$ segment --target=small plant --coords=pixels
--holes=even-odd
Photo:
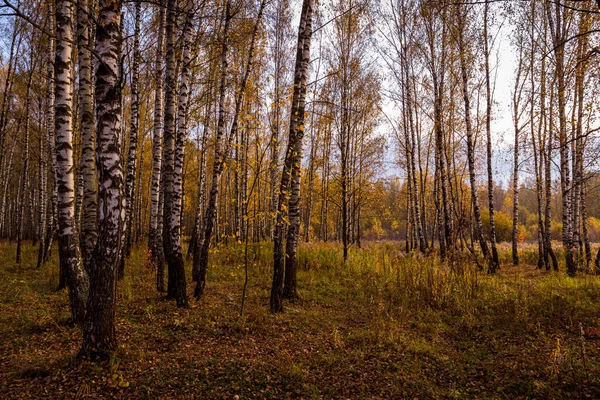
[[[556,379],[560,384],[561,380],[561,371],[566,358],[566,353],[561,344],[560,338],[556,338],[556,343],[554,347],[548,360],[548,368],[550,375],[551,379]]]

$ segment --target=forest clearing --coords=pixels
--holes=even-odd
[[[17,267],[11,259],[15,247],[3,242],[0,248],[0,294],[0,398],[204,398],[208,399],[369,398],[508,398],[598,398],[600,394],[600,280],[594,276],[569,277],[563,272],[544,272],[527,263],[502,267],[494,277],[478,271],[469,263],[440,268],[438,259],[402,254],[397,243],[366,243],[364,250],[352,249],[347,267],[339,263],[341,248],[335,244],[300,245],[299,299],[287,305],[285,314],[268,313],[271,245],[251,245],[248,292],[244,313],[240,318],[240,302],[244,279],[243,245],[218,246],[215,250],[215,266],[208,275],[208,295],[188,309],[180,309],[156,293],[145,251],[135,250],[128,262],[128,274],[119,284],[116,322],[120,346],[112,358],[102,363],[76,362],[76,355],[82,343],[79,331],[66,323],[69,317],[66,291],[57,292],[58,270],[55,259],[41,270],[35,269],[35,249],[26,244],[23,264]],[[535,263],[535,248],[522,251],[522,258]],[[511,257],[506,248],[500,256]]]

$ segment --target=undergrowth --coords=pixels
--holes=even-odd
[[[81,363],[74,359],[82,337],[78,328],[68,327],[67,293],[54,291],[58,283],[57,259],[39,270],[35,269],[36,248],[24,245],[23,264],[14,265],[14,245],[2,242],[0,248],[0,398],[64,397],[151,398],[163,397],[252,398],[600,398],[600,280],[595,276],[582,274],[572,279],[562,272],[544,272],[531,265],[503,265],[496,277],[484,274],[467,256],[444,262],[435,256],[401,252],[398,242],[365,243],[362,248],[351,247],[348,261],[343,263],[340,245],[327,243],[302,244],[299,249],[299,299],[285,304],[285,314],[273,315],[268,312],[273,249],[267,242],[249,245],[249,282],[244,317],[239,317],[245,263],[242,243],[219,244],[212,249],[206,297],[188,310],[178,309],[154,290],[154,271],[148,267],[144,245],[136,248],[127,263],[125,280],[119,282],[117,324],[120,349],[108,364]],[[536,259],[525,248],[521,259],[531,263]],[[502,260],[509,260],[509,250],[502,250]]]

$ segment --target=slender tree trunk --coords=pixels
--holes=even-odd
[[[46,127],[48,134],[48,142],[50,157],[50,166],[52,181],[52,190],[50,196],[50,205],[47,234],[45,241],[43,260],[44,263],[49,260],[54,236],[58,227],[58,194],[57,187],[58,183],[57,172],[57,162],[55,150],[56,145],[55,124],[55,75],[54,71],[55,41],[54,37],[49,37],[48,42],[47,77],[47,104]],[[59,280],[58,291],[66,287],[66,271],[63,263],[59,263]],[[48,12],[52,28],[51,32],[55,32],[55,15],[54,2],[48,1]]]
[[[581,208],[582,230],[583,240],[585,251],[586,268],[589,272],[592,260],[592,256],[590,243],[588,233],[587,217],[586,200],[586,185],[584,181],[581,186]]]
[[[166,69],[165,85],[166,83],[165,98],[164,121],[163,164],[162,181],[164,201],[163,208],[163,229],[162,233],[163,249],[168,268],[167,298],[178,298],[176,272],[178,265],[176,258],[176,252],[171,241],[172,236],[179,232],[171,233],[171,220],[173,211],[174,195],[174,176],[176,141],[176,114],[177,100],[176,96],[177,84],[177,64],[175,50],[175,33],[176,27],[177,5],[175,0],[167,0],[165,33],[166,43],[166,57],[165,61]],[[184,298],[180,293],[177,303]]]
[[[492,257],[488,266],[488,274],[495,274],[499,266],[499,258],[496,243],[496,231],[494,213],[494,204],[493,189],[494,185],[493,178],[492,155],[491,121],[492,107],[492,96],[490,72],[489,59],[490,54],[489,43],[488,23],[489,7],[489,0],[485,0],[484,15],[484,29],[483,33],[484,37],[485,76],[486,88],[486,128],[487,166],[488,188],[488,202],[490,226],[490,240],[492,252]]]
[[[72,58],[73,50],[72,46],[73,38],[73,2],[66,0],[57,0],[56,7],[56,54],[54,66],[55,70],[55,130],[56,144],[55,148],[57,177],[58,234],[60,263],[67,273],[70,296],[72,319],[73,323],[81,323],[84,317],[89,290],[89,278],[83,266],[79,245],[79,239],[75,222],[75,185],[73,151],[73,132],[72,128],[73,116]]]
[[[240,240],[246,243],[246,236],[248,231],[247,226],[249,225],[248,214],[248,181],[249,161],[248,156],[249,146],[248,144],[250,132],[250,120],[247,120],[246,127],[242,134],[241,148],[242,152],[241,175],[240,200],[241,204],[240,236]],[[250,115],[250,106],[248,103],[247,112]]]
[[[219,99],[218,103],[219,107],[214,157],[211,189],[209,195],[209,201],[205,212],[204,223],[204,229],[201,246],[197,246],[197,250],[194,254],[193,267],[193,280],[196,284],[194,295],[196,299],[200,299],[203,293],[205,286],[206,274],[208,267],[208,251],[213,231],[214,225],[218,225],[217,214],[217,200],[219,180],[225,152],[223,141],[223,137],[225,134],[225,97],[228,62],[227,63],[229,25],[231,20],[230,10],[231,4],[228,0],[225,10],[223,32],[221,50],[221,67],[219,83]]]
[[[451,236],[449,202],[447,184],[447,176],[444,152],[444,135],[442,121],[443,85],[438,86],[438,92],[434,97],[436,98],[435,105],[435,126],[436,124],[435,133],[437,163],[438,191],[440,206],[439,212],[440,218],[440,226],[444,228],[440,230],[441,237],[440,250],[442,259],[446,258],[446,249],[450,246]]]
[[[329,190],[330,161],[331,147],[331,127],[330,125],[325,128],[325,138],[322,153],[323,161],[322,174],[321,197],[320,233],[320,240],[327,243],[329,236],[328,226],[329,216],[329,198],[328,194]]]
[[[309,156],[308,177],[307,188],[308,186],[307,201],[305,214],[304,229],[304,241],[308,243],[310,240],[311,224],[314,200],[313,191],[315,172],[315,168],[316,148],[318,144],[319,129],[316,133],[317,137],[312,139],[311,144],[311,148]],[[310,127],[314,126],[312,123]]]
[[[349,156],[350,128],[350,120],[348,106],[348,99],[349,95],[348,90],[347,73],[347,69],[343,67],[342,78],[341,103],[342,111],[340,131],[340,154],[341,162],[340,173],[341,195],[341,233],[343,249],[343,262],[346,263],[348,256],[348,248],[349,242],[348,238],[349,232],[348,226],[349,202],[349,171],[348,160]]]
[[[304,132],[304,121],[306,90],[306,83],[310,58],[310,43],[312,32],[312,23],[313,5],[312,0],[303,0],[303,3],[298,33],[298,39],[295,68],[294,82],[288,143],[280,185],[274,236],[274,262],[273,279],[270,300],[270,312],[283,312],[283,306],[282,302],[283,294],[284,272],[286,267],[283,248],[284,220],[288,207],[294,207],[294,214],[289,216],[297,219],[297,199],[294,194],[294,190],[299,190],[300,179],[300,161],[302,157],[302,140]],[[297,242],[297,230],[293,228],[291,241],[292,248],[287,254],[294,257],[290,264],[289,258],[287,267],[294,270],[288,278],[290,282],[295,276],[296,263],[295,254]],[[290,189],[295,202],[290,205]],[[294,167],[299,170],[294,172]]]
[[[243,217],[242,210],[242,189],[243,181],[241,168],[244,162],[243,157],[243,144],[244,128],[238,129],[237,136],[237,148],[236,155],[237,159],[235,163],[235,170],[231,171],[234,175],[234,184],[232,188],[232,201],[236,200],[232,205],[233,210],[232,211],[233,217],[231,221],[232,227],[232,239],[236,241],[243,241],[242,236],[242,221]],[[248,107],[247,101],[244,108],[247,114],[250,114]],[[237,184],[235,182],[237,178]]]
[[[299,82],[300,90],[297,101],[297,109],[291,109],[292,115],[298,115],[295,127],[290,122],[290,137],[293,128],[295,131],[295,146],[292,156],[292,165],[290,191],[290,196],[288,206],[288,218],[290,224],[287,231],[283,296],[284,298],[293,299],[297,298],[297,252],[300,228],[300,211],[299,207],[301,180],[301,166],[303,155],[304,118],[305,114],[306,80],[309,71],[307,69]],[[303,40],[303,56],[308,61],[310,57],[310,48],[312,31],[312,4],[310,14],[307,14],[305,30],[306,29],[308,33]],[[345,260],[347,257],[347,250],[345,253]]]
[[[97,177],[95,151],[96,146],[94,120],[94,106],[92,82],[92,62],[89,48],[91,27],[89,16],[90,9],[88,0],[78,0],[77,9],[77,32],[79,75],[79,98],[81,121],[81,132],[82,148],[80,170],[79,176],[82,181],[82,200],[83,204],[81,226],[81,250],[85,269],[89,272],[91,257],[97,238],[98,209],[97,198]]]
[[[204,125],[202,137],[198,144],[200,152],[198,159],[198,197],[194,217],[194,224],[188,248],[187,257],[192,257],[200,241],[200,233],[202,230],[202,212],[204,207],[205,193],[205,179],[206,161],[205,152],[207,132],[207,127]]]
[[[535,52],[536,50],[534,41],[536,29],[535,20],[536,22],[536,3],[534,0],[531,4],[531,26],[530,35],[531,39],[530,56],[530,89],[532,93],[530,100],[530,132],[535,173],[538,225],[537,229],[538,247],[538,260],[537,265],[539,269],[545,267],[544,234],[545,236],[543,221],[543,191],[542,184],[543,164],[541,155],[544,146],[544,142],[541,137],[543,121],[541,115],[538,121],[538,138],[535,137],[535,126],[534,122],[535,114],[535,98],[533,94],[535,91]]]
[[[519,171],[518,173],[519,165],[519,127],[515,125],[515,134],[513,156],[513,210],[512,233],[512,257],[514,266],[519,264],[518,251],[518,233],[519,229],[518,225],[519,217],[518,211],[519,203]]]
[[[130,250],[134,240],[135,244],[139,243],[139,238],[145,233],[142,224],[143,216],[143,212],[146,208],[142,206],[146,197],[142,195],[143,184],[142,180],[144,160],[146,147],[145,135],[143,135],[140,141],[141,145],[139,160],[139,162],[136,168],[136,183],[134,186],[136,194],[132,197],[135,199],[135,205],[132,209],[132,222],[131,229],[134,229],[135,235],[129,235],[129,241],[126,247]]]
[[[470,99],[468,89],[468,78],[467,65],[464,40],[465,22],[468,16],[459,5],[457,9],[459,25],[458,39],[461,68],[462,87],[465,115],[465,120],[469,177],[471,193],[471,199],[475,221],[475,237],[479,244],[484,257],[489,260],[490,254],[489,249],[483,233],[483,227],[477,191],[475,171],[475,153],[471,117]]]
[[[204,225],[203,223],[202,214],[205,206],[206,194],[206,176],[207,152],[206,150],[208,138],[208,126],[211,115],[211,103],[207,100],[205,120],[204,120],[202,137],[199,144],[200,153],[198,180],[198,199],[196,207],[195,216],[194,228],[191,236],[190,245],[188,249],[188,257],[193,256],[201,242],[202,236],[201,232]]]
[[[512,102],[513,104],[513,126],[515,134],[514,140],[513,159],[513,216],[512,239],[512,257],[514,266],[519,264],[518,252],[519,210],[519,137],[521,129],[520,122],[522,111],[520,108],[523,89],[524,79],[522,79],[523,71],[523,58],[524,44],[519,44],[519,55],[517,71],[516,75]]]
[[[125,263],[125,259],[129,254],[129,249],[127,244],[132,242],[130,241],[133,219],[132,217],[135,188],[137,153],[140,115],[139,104],[139,64],[141,56],[139,47],[140,43],[140,25],[141,1],[137,0],[135,3],[135,15],[134,34],[133,55],[131,77],[131,119],[129,137],[129,148],[125,188],[124,198],[125,202],[125,212],[124,225],[121,234],[121,245],[122,243],[118,272],[118,279],[124,278]]]
[[[37,268],[39,269],[44,263],[44,253],[48,220],[47,194],[48,186],[47,182],[48,172],[48,151],[47,147],[52,127],[48,124],[49,104],[50,103],[48,89],[46,87],[46,103],[43,120],[40,124],[40,138],[39,143],[40,147],[39,160],[39,209],[38,213],[39,225],[38,229],[39,241]],[[47,73],[47,85],[49,85],[50,80]]]
[[[546,231],[545,244],[546,258],[550,257],[554,271],[558,271],[558,261],[552,247],[551,220],[551,204],[552,188],[551,171],[553,143],[551,122],[549,123],[550,118],[544,114],[545,109],[543,115],[545,120],[544,124],[545,137],[547,141],[546,150],[544,155],[545,167],[545,187],[546,193],[545,216],[545,233]],[[553,116],[553,96],[550,96],[549,116]],[[550,261],[546,261],[546,267],[548,271],[550,268]],[[545,93],[542,97],[543,101],[545,101]],[[542,91],[545,92],[545,86]]]
[[[12,169],[14,154],[17,142],[17,138],[13,138],[8,155],[8,159],[6,160],[6,164],[3,169],[0,169],[2,187],[9,187],[9,180],[12,175]],[[2,190],[0,197],[0,236],[7,237],[5,234],[7,226],[11,224],[9,223],[7,224],[8,219],[7,214],[8,190]]]
[[[419,242],[419,249],[421,253],[425,253],[427,246],[424,231],[421,206],[416,166],[415,153],[419,149],[416,145],[416,138],[415,131],[416,129],[413,112],[416,113],[416,109],[410,86],[409,84],[406,91],[408,98],[410,139],[410,153],[408,158],[409,168],[411,172],[413,195],[413,204],[415,219],[417,237]],[[406,70],[406,76],[407,82],[409,81],[408,68]],[[357,228],[360,230],[360,221]],[[362,160],[361,162],[361,170],[362,168]]]
[[[538,259],[537,266],[541,269],[546,263],[544,256],[545,253],[544,248],[544,238],[545,234],[543,222],[543,194],[542,179],[543,167],[540,155],[543,149],[542,148],[543,143],[540,139],[540,146],[537,146],[536,143],[539,139],[536,139],[534,132],[534,126],[533,122],[534,112],[533,99],[531,99],[532,104],[530,113],[531,123],[530,121],[531,131],[532,148],[534,163],[536,188],[537,208],[537,215],[538,225],[537,229],[538,245]],[[541,118],[538,123],[541,127]]]
[[[24,130],[25,142],[22,156],[23,158],[23,172],[21,175],[21,185],[17,207],[17,238],[16,261],[17,265],[21,263],[21,244],[23,236],[25,198],[24,198],[28,183],[29,157],[30,116],[31,94],[31,87],[35,65],[33,61],[34,54],[31,54],[32,60],[26,88],[25,101],[25,115]],[[34,210],[31,207],[30,212]]]
[[[584,220],[584,184],[583,180],[584,168],[584,145],[583,132],[584,100],[585,90],[584,79],[587,68],[586,52],[588,51],[588,41],[585,34],[589,29],[589,14],[581,14],[579,24],[579,34],[582,35],[578,38],[577,51],[577,58],[578,60],[576,69],[575,86],[576,106],[573,111],[577,110],[576,118],[574,118],[576,124],[575,131],[573,158],[574,162],[574,175],[572,191],[573,203],[573,243],[583,251],[586,245],[585,251],[586,269],[589,269],[588,252],[589,243],[583,243],[587,240],[582,240],[582,236],[580,227],[586,231],[583,236],[587,236],[587,227]]]
[[[160,293],[164,291],[164,260],[161,229],[162,225],[161,211],[161,193],[162,147],[163,89],[162,83],[163,81],[162,73],[163,59],[165,10],[163,6],[163,0],[160,0],[158,7],[158,17],[159,21],[158,36],[158,40],[154,70],[154,82],[155,86],[154,99],[153,134],[153,158],[151,192],[150,226],[149,229],[149,246],[151,262],[152,266],[157,269],[157,289]]]
[[[562,199],[563,244],[565,251],[566,269],[569,276],[575,276],[577,268],[576,261],[574,256],[571,197],[570,193],[571,189],[570,170],[569,144],[567,136],[566,103],[566,89],[564,61],[564,40],[566,39],[565,28],[565,21],[561,4],[557,4],[553,16],[550,7],[550,3],[546,2],[546,12],[549,26],[553,41],[555,61],[555,77],[557,86],[559,131],[560,176]]]
[[[190,64],[191,60],[190,49],[193,32],[192,20],[194,15],[193,2],[188,0],[184,27],[183,60],[179,90],[178,113],[178,131],[176,145],[173,174],[172,209],[165,208],[165,226],[168,222],[170,235],[169,240],[170,253],[168,261],[169,269],[173,268],[175,281],[174,286],[175,291],[174,295],[178,306],[183,307],[189,306],[186,291],[186,279],[181,240],[181,218],[183,203],[183,184],[184,150],[187,137],[187,115],[188,99],[190,88]]]

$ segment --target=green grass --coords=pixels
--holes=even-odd
[[[125,279],[119,283],[117,321],[119,350],[109,363],[76,362],[75,355],[81,343],[81,332],[64,324],[68,318],[67,291],[55,292],[58,282],[57,259],[39,270],[35,269],[36,248],[25,244],[22,265],[14,265],[14,245],[2,241],[0,251],[0,398],[76,397],[109,398],[315,398],[499,398],[600,398],[600,279],[586,274],[571,279],[562,272],[542,272],[531,266],[503,265],[497,277],[480,273],[468,258],[443,264],[438,258],[402,253],[397,243],[366,243],[363,249],[352,248],[346,266],[341,261],[341,248],[335,244],[302,244],[299,250],[299,301],[285,304],[285,314],[273,315],[268,312],[272,252],[270,244],[251,244],[248,294],[243,318],[238,317],[245,269],[242,244],[218,245],[212,252],[205,299],[188,309],[178,309],[154,290],[154,272],[147,267],[147,255],[141,246],[127,262]],[[535,261],[525,250],[522,259]],[[509,260],[509,252],[503,248],[502,258]]]

